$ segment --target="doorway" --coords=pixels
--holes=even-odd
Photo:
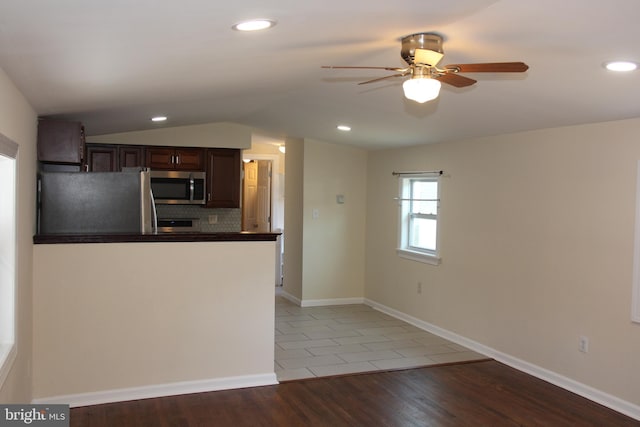
[[[284,178],[279,168],[278,158],[270,155],[249,154],[243,161],[243,169],[241,223],[241,231],[246,232],[273,232],[280,233],[276,241],[275,278],[275,287],[283,286],[283,272],[284,248],[283,244]]]

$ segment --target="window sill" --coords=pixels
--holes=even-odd
[[[1,389],[11,369],[16,356],[16,346],[12,344],[0,344],[0,387]]]
[[[440,257],[423,253],[404,249],[397,249],[397,255],[403,258],[432,265],[438,265],[442,262]]]

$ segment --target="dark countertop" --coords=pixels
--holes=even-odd
[[[91,243],[131,243],[154,242],[228,242],[251,241],[275,241],[281,233],[226,232],[219,233],[173,233],[151,234],[115,234],[75,235],[71,234],[61,235],[34,235],[33,240],[34,244],[68,244]]]

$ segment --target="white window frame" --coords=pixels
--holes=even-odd
[[[440,252],[440,197],[441,185],[440,176],[427,176],[420,174],[403,174],[399,179],[399,195],[398,199],[399,211],[398,242],[397,255],[403,258],[433,265],[438,265],[441,263]],[[412,199],[411,190],[411,182],[415,180],[423,180],[437,183],[437,215],[413,214],[413,216],[420,217],[426,217],[436,220],[436,250],[431,250],[418,248],[410,246],[410,241],[411,219],[412,215],[410,211]]]
[[[2,236],[0,242],[0,388],[3,385],[15,360],[17,351],[16,342],[17,312],[16,308],[17,276],[17,248],[16,244],[17,214],[17,163],[18,145],[0,133],[0,185],[7,186],[0,189],[0,228]]]

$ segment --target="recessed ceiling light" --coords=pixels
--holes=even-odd
[[[337,128],[338,130],[346,132],[351,131],[351,127],[347,125],[338,125]]]
[[[243,21],[232,26],[232,29],[240,31],[257,31],[267,29],[273,27],[276,23],[276,21],[265,19],[255,19],[251,20]]]
[[[156,122],[162,122],[167,120],[167,117],[165,116],[156,116],[151,118],[151,121]]]
[[[623,72],[637,70],[638,64],[634,62],[630,61],[611,61],[604,64],[604,65],[607,70],[614,71]]]

